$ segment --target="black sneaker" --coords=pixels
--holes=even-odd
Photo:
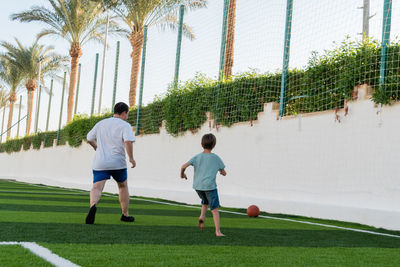
[[[96,209],[97,211],[96,205],[93,205],[90,209],[88,214],[86,218],[86,224],[93,224],[95,219]]]
[[[126,222],[134,222],[135,218],[132,216],[126,216],[122,214],[121,219],[119,220]]]

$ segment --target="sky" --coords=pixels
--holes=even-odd
[[[289,68],[301,68],[305,66],[312,51],[322,52],[333,47],[333,42],[341,42],[347,34],[353,39],[360,39],[362,28],[362,10],[358,8],[363,5],[363,0],[294,0]],[[286,5],[286,0],[237,0],[234,58],[234,74],[255,69],[260,72],[275,72],[282,68]],[[194,41],[183,38],[181,57],[180,80],[184,81],[193,78],[198,71],[211,77],[217,78],[222,26],[223,0],[208,0],[208,8],[185,13],[184,22],[192,27],[196,37]],[[158,27],[149,28],[145,71],[143,103],[150,103],[156,95],[162,95],[166,93],[169,84],[173,79],[174,73],[177,33],[168,29],[162,32]],[[129,81],[131,66],[131,47],[126,38],[110,37],[106,55],[105,76],[101,110],[111,109],[116,49],[116,41],[121,40],[119,72],[116,101],[128,102]],[[17,1],[4,1],[0,10],[0,41],[14,42],[15,37],[25,45],[30,45],[35,41],[36,35],[44,26],[38,22],[24,23],[9,20],[10,14],[29,9],[32,5],[49,6],[47,0],[19,0]],[[90,43],[83,47],[83,55],[80,60],[82,67],[78,106],[78,113],[90,113],[92,93],[94,81],[95,57],[99,53],[99,63],[95,109],[97,113],[98,105],[103,47],[97,43]],[[383,0],[371,0],[371,15],[377,14],[370,20],[370,35],[380,41],[381,37]],[[62,84],[56,81],[50,115],[50,130],[57,130],[60,111]],[[45,37],[39,43],[54,46],[56,51],[63,55],[68,55],[69,44],[61,38]],[[400,0],[393,0],[392,27],[392,39],[400,34]],[[45,130],[49,94],[43,93],[41,99],[38,128],[41,132]],[[22,88],[23,105],[22,114],[26,114],[26,91]],[[66,105],[64,102],[62,125],[66,123]],[[15,112],[13,122],[17,121],[17,112]],[[15,127],[12,132],[13,137],[16,133]],[[20,133],[25,128],[23,123]],[[5,113],[7,119],[8,109]]]

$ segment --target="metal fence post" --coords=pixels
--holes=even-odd
[[[214,113],[215,119],[215,125],[218,125],[218,115],[217,117],[218,101],[220,92],[221,82],[223,82],[224,76],[225,53],[226,46],[227,30],[227,21],[229,9],[229,0],[224,0],[223,20],[222,25],[221,45],[220,50],[220,55],[219,70],[218,79],[219,83],[217,87],[217,91],[215,109],[215,115]]]
[[[35,117],[34,132],[37,133],[37,129],[39,113],[39,108],[40,102],[39,104],[40,99],[41,87],[41,70],[42,66],[41,63],[42,59],[40,56],[39,60],[38,77],[37,83],[39,87],[39,90],[37,92],[36,104]]]
[[[280,111],[279,116],[281,117],[285,115],[286,113],[286,96],[288,85],[288,77],[289,71],[288,73],[289,61],[290,50],[291,30],[292,18],[293,4],[293,0],[287,0],[286,19],[285,35],[284,46],[283,62],[281,82],[280,103]]]
[[[22,95],[20,95],[20,102],[19,107],[18,118],[17,133],[17,139],[19,136],[20,123],[20,119],[22,104]]]
[[[184,6],[185,5],[180,5],[179,16],[178,36],[177,41],[176,57],[175,64],[174,84],[174,87],[177,88],[179,79],[180,58],[181,52],[182,36],[183,26]]]
[[[111,106],[112,114],[114,111],[114,107],[116,98],[117,82],[118,77],[119,59],[120,45],[120,41],[117,41],[116,55],[115,66],[114,82],[113,87],[112,108]]]
[[[224,8],[223,15],[222,32],[221,41],[220,54],[219,73],[218,78],[219,76],[219,81],[223,81],[224,77],[224,71],[225,55],[227,32],[227,21],[229,9],[229,0],[224,0]]]
[[[79,90],[80,84],[81,68],[81,63],[79,63],[78,68],[78,75],[77,86],[75,100],[74,115],[77,113],[78,99]]]
[[[50,88],[50,92],[48,106],[47,118],[46,123],[46,127],[45,131],[47,132],[48,131],[49,121],[51,106],[52,97],[53,87],[53,80],[52,78]],[[79,86],[79,81],[78,84]]]
[[[386,77],[386,63],[387,51],[390,41],[391,22],[392,4],[392,0],[384,0],[383,19],[382,38],[382,42],[380,71],[379,88],[383,91]]]
[[[34,92],[29,90],[27,92],[27,111],[26,124],[25,135],[29,134],[28,133],[28,129],[29,121],[31,117],[29,113],[30,113],[30,105],[34,103],[30,103],[30,95]]]
[[[104,77],[106,60],[106,56],[108,40],[108,35],[109,23],[110,17],[108,11],[107,14],[107,19],[105,36],[104,43],[104,47],[102,63],[102,68],[100,80],[99,100],[98,107],[98,114],[102,113],[101,112],[102,98],[104,83]]]
[[[97,77],[98,67],[99,53],[96,53],[95,69],[94,76],[94,80],[92,96],[91,112],[91,116],[93,115],[94,111],[95,97],[96,91],[96,87]]]
[[[40,108],[41,97],[42,87],[40,84],[39,87],[38,97],[37,106],[36,116],[35,127],[35,133],[37,133],[38,129],[39,114]]]
[[[3,108],[3,111],[2,122],[0,136],[0,144],[2,141],[3,130],[4,126],[5,114],[6,104]]]
[[[140,82],[139,101],[139,103],[137,111],[137,116],[136,131],[136,135],[139,135],[140,133],[140,129],[139,131],[140,125],[140,115],[142,104],[142,99],[144,82],[145,62],[146,58],[146,54],[147,34],[147,25],[145,25],[144,28],[143,41],[142,60]]]
[[[59,145],[60,139],[60,132],[62,120],[63,106],[64,100],[64,96],[66,81],[66,72],[64,72],[63,85],[62,94],[61,103],[60,112],[58,128],[57,137],[57,145]]]

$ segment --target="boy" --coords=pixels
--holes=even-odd
[[[224,176],[226,175],[225,166],[220,157],[213,153],[210,153],[216,144],[216,137],[212,134],[207,134],[202,137],[201,144],[204,150],[203,152],[195,156],[181,167],[181,179],[187,179],[185,172],[186,168],[191,165],[194,166],[194,172],[193,187],[201,199],[202,207],[198,223],[198,227],[203,231],[206,212],[208,207],[209,206],[212,213],[215,226],[216,236],[224,236],[220,230],[220,217],[218,209],[220,207],[216,183],[216,175],[218,171]]]
[[[127,121],[129,110],[129,106],[121,101],[114,106],[114,114],[112,118],[108,118],[101,121],[96,124],[87,135],[87,141],[93,147],[96,152],[92,167],[93,171],[93,186],[90,193],[90,209],[86,219],[86,224],[94,224],[97,205],[100,199],[106,181],[112,176],[118,185],[119,191],[119,197],[122,213],[120,220],[126,222],[134,222],[134,217],[129,215],[129,194],[127,180],[127,167],[126,163],[125,150],[128,155],[132,169],[137,165],[133,157],[133,142],[136,141],[130,125]]]

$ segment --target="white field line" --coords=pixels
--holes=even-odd
[[[63,267],[79,267],[79,265],[77,265],[68,260],[65,259],[53,253],[48,249],[39,245],[34,242],[0,242],[0,246],[3,245],[19,245],[29,250],[34,254],[45,260],[50,263],[58,267],[58,266]]]
[[[257,217],[263,218],[277,220],[293,222],[298,223],[318,226],[337,229],[350,231],[370,234],[374,235],[392,237],[396,238],[400,238],[400,236],[391,234],[377,232],[359,229],[354,228],[337,226],[333,225],[317,223],[305,221],[286,218],[275,217],[271,216],[260,215]],[[130,197],[130,199],[137,200],[166,205],[182,207],[197,209],[201,209],[201,207],[192,206],[192,205],[172,203],[145,199],[137,197]],[[230,211],[220,209],[219,211],[223,213],[227,213],[245,216],[248,215],[245,213]],[[67,194],[76,195],[88,195],[88,193],[62,193],[54,192],[56,193],[44,192],[51,194],[62,194],[69,195]],[[102,194],[109,197],[118,197],[118,196],[106,193]],[[43,185],[35,185],[35,186],[47,188],[51,189],[52,187],[47,186]],[[73,189],[65,189],[67,191],[72,191],[77,192]],[[22,182],[12,181],[13,182],[23,184],[27,184]],[[4,192],[1,189],[0,192]],[[7,191],[10,192],[12,191]]]

